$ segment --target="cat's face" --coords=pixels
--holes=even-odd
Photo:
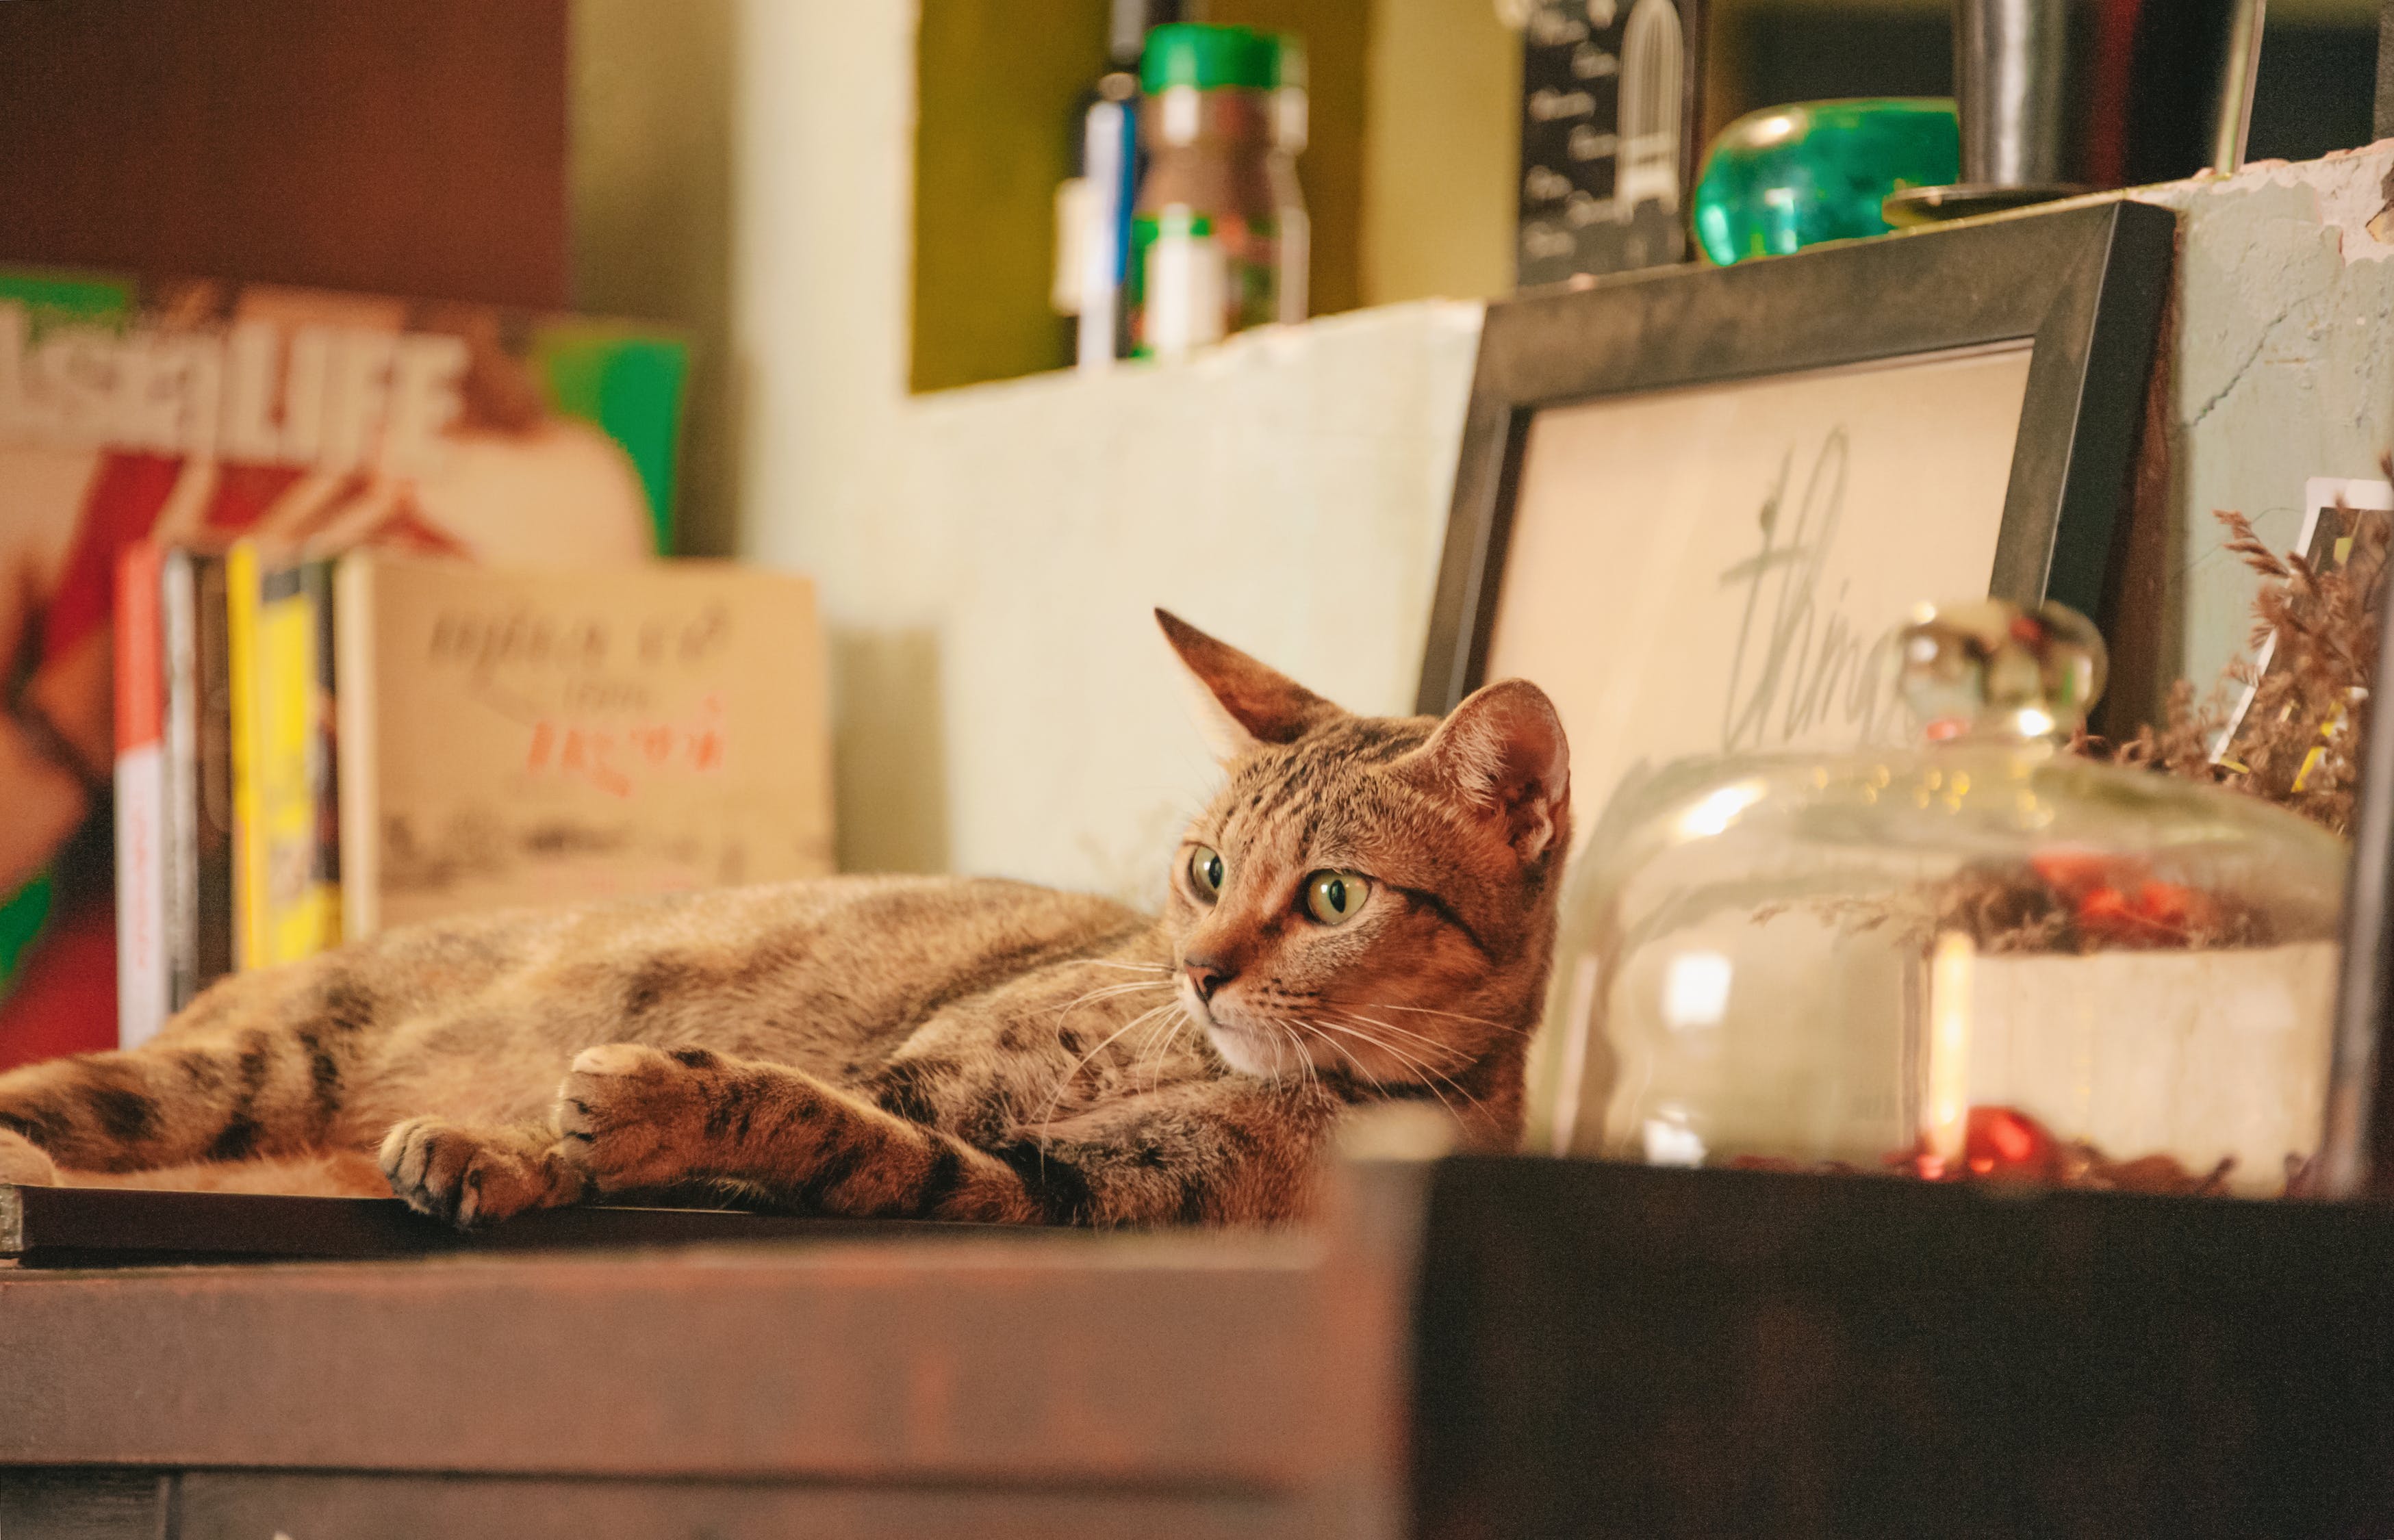
[[[1204,689],[1209,724],[1230,771],[1227,786],[1189,829],[1174,860],[1167,923],[1176,941],[1179,1002],[1234,1069],[1258,1075],[1327,1074],[1377,1086],[1420,1086],[1444,1095],[1462,1090],[1468,1069],[1495,1056],[1516,1061],[1540,1001],[1552,935],[1555,877],[1568,845],[1568,755],[1559,717],[1535,686],[1512,680],[1480,691],[1446,718],[1367,718],[1348,714],[1227,646],[1160,613],[1167,635]]]

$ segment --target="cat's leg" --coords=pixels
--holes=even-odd
[[[132,1051],[92,1053],[30,1065],[0,1074],[0,1179],[37,1178],[47,1162],[73,1171],[123,1172],[310,1152],[330,1141],[377,1007],[337,967],[309,965],[228,979],[202,994],[158,1039]]]
[[[577,1056],[560,1092],[556,1119],[568,1155],[602,1192],[653,1188],[698,1178],[737,1182],[774,1207],[853,1217],[932,1218],[1033,1223],[1046,1218],[1016,1172],[997,1157],[940,1131],[898,1116],[793,1068],[730,1058],[702,1049],[662,1050],[619,1043],[587,1049]]]
[[[1314,1161],[1339,1105],[1317,1086],[1273,1087],[1243,1079],[1181,1085],[1131,1097],[985,1150],[896,1115],[797,1070],[689,1049],[669,1053],[628,1044],[584,1050],[561,1090],[558,1117],[568,1157],[589,1173],[599,1191],[653,1186],[695,1177],[737,1181],[776,1206],[833,1215],[1100,1225],[1283,1219],[1303,1211]]]
[[[557,1132],[546,1127],[478,1128],[462,1126],[436,1117],[419,1117],[398,1124],[388,1134],[376,1157],[394,1191],[417,1211],[465,1228],[507,1218],[533,1209],[559,1206],[583,1200],[591,1188],[585,1173],[563,1158]]]
[[[1070,1118],[1016,1128],[997,1152],[1023,1175],[1052,1221],[1107,1226],[1130,1225],[1272,1223],[1302,1218],[1312,1208],[1320,1159],[1345,1102],[1309,1077],[1280,1084],[1234,1075],[1167,1085],[1100,1103]]]

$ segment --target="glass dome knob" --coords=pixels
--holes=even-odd
[[[1898,635],[1901,693],[1931,741],[1973,738],[2042,739],[2068,735],[2079,727],[2104,687],[2108,654],[2099,633],[2085,615],[2051,600],[2032,608],[1995,599],[1919,607]]]

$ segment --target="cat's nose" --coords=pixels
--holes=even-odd
[[[1183,957],[1183,967],[1201,1000],[1209,1002],[1216,992],[1234,977],[1234,970],[1226,963],[1209,955],[1192,954]]]

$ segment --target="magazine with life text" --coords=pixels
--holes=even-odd
[[[283,286],[0,267],[0,678],[10,691],[0,719],[0,801],[13,809],[0,838],[0,1067],[118,1042],[118,940],[164,951],[223,917],[176,901],[194,875],[170,871],[176,808],[224,778],[206,759],[204,692],[212,688],[204,622],[177,606],[200,579],[221,582],[221,554],[245,541],[275,567],[362,546],[506,566],[630,562],[670,550],[688,348],[676,333],[640,323]],[[132,598],[161,606],[138,629],[159,648],[159,678],[140,674],[126,721],[116,713],[115,614],[125,558],[146,544]],[[160,965],[139,970],[154,997],[126,1004],[151,1019],[206,981]]]

